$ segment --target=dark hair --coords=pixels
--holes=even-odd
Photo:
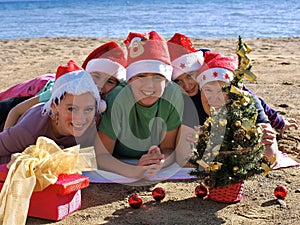
[[[59,98],[56,97],[53,101],[55,105],[58,105],[60,101],[64,98],[67,92],[64,92],[63,95],[59,96],[61,97]]]

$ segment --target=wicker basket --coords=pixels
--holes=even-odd
[[[244,182],[243,180],[237,183],[231,184],[228,185],[228,186],[212,188],[213,189],[209,189],[209,192],[208,199],[218,202],[229,203],[235,203],[241,201],[243,198],[243,194]]]

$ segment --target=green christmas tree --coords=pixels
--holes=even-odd
[[[215,187],[224,186],[244,180],[256,174],[261,174],[270,169],[268,160],[264,156],[265,149],[260,140],[262,135],[262,130],[256,123],[258,113],[252,95],[241,89],[245,77],[252,82],[256,79],[255,75],[250,71],[252,66],[247,55],[252,49],[244,42],[240,36],[238,40],[237,53],[239,62],[238,67],[234,72],[234,77],[229,86],[223,87],[223,91],[227,93],[228,102],[217,112],[212,108],[211,115],[206,121],[203,126],[199,126],[199,130],[197,133],[197,141],[194,146],[192,155],[189,161],[197,167],[189,174],[195,175],[201,179],[205,185],[211,188]]]

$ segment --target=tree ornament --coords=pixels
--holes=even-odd
[[[235,121],[234,125],[237,127],[241,127],[242,124],[241,121],[237,120],[239,121]]]
[[[209,192],[209,190],[205,185],[201,184],[197,186],[196,185],[195,192],[194,190],[196,196],[200,198],[206,198],[204,197],[208,196]]]
[[[166,195],[166,192],[164,188],[161,187],[157,187],[152,191],[152,195],[155,200],[159,202],[160,201],[164,199]]]
[[[143,202],[142,198],[137,194],[136,193],[131,195],[130,196],[128,200],[129,204],[131,207],[136,209],[141,207],[141,206]]]
[[[288,191],[286,187],[278,185],[274,190],[274,194],[277,199],[279,199],[284,200],[288,193]]]

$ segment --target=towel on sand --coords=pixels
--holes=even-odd
[[[138,179],[130,178],[111,172],[106,171],[102,170],[97,170],[93,171],[83,172],[83,175],[90,177],[90,183],[111,183],[128,184],[138,182]],[[192,168],[184,168],[180,167],[177,163],[175,163],[163,169],[157,174],[149,178],[150,181],[176,180],[182,180],[195,179],[196,177],[189,174]],[[280,152],[280,156],[277,160],[277,165],[272,169],[278,169],[296,166],[300,166],[300,164],[291,158],[285,153]],[[127,163],[136,164],[137,160],[125,160]]]

